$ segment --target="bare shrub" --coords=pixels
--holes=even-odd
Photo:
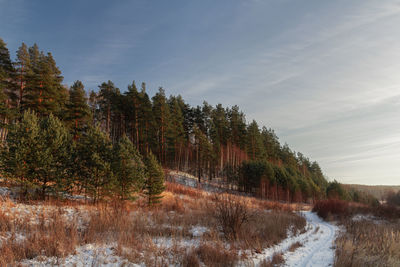
[[[206,266],[214,267],[234,266],[235,262],[238,260],[238,256],[234,250],[227,250],[221,243],[217,242],[213,244],[203,243],[196,249],[196,253],[201,260]]]
[[[237,239],[244,224],[248,223],[251,217],[250,212],[247,207],[247,203],[241,199],[234,196],[230,194],[215,194],[213,200],[214,200],[215,208],[214,215],[216,219],[221,227],[224,234],[227,239],[235,240]]]
[[[321,218],[326,219],[331,215],[334,215],[340,217],[344,217],[349,214],[349,203],[346,201],[344,201],[336,199],[329,199],[327,200],[321,200],[316,202],[313,208],[313,211],[317,213]]]
[[[273,254],[271,259],[269,261],[265,260],[263,260],[259,266],[262,267],[271,267],[282,266],[285,261],[284,262],[283,254],[281,252],[277,252]]]
[[[292,252],[293,252],[300,247],[304,246],[301,244],[303,243],[301,243],[298,241],[294,243],[289,247],[289,251]]]
[[[185,267],[199,267],[200,265],[200,261],[197,255],[195,250],[191,249],[192,250],[187,251],[184,256],[182,262],[182,266]]]

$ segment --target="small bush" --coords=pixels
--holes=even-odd
[[[342,200],[334,199],[331,199],[327,200],[321,200],[315,203],[314,208],[313,206],[313,211],[317,213],[321,218],[326,219],[331,215],[337,216],[339,217],[343,217],[349,214],[349,206],[348,202]]]
[[[223,247],[220,243],[214,245],[202,243],[196,250],[197,254],[203,263],[207,266],[213,267],[217,267],[234,266],[236,261],[238,260],[238,255],[232,250],[228,250]]]
[[[185,254],[182,262],[182,266],[185,267],[198,267],[200,266],[200,262],[196,253],[194,250],[190,250]]]
[[[282,266],[285,261],[281,252],[278,252],[274,253],[270,261],[265,260],[261,262],[260,267],[269,267]]]
[[[293,243],[289,248],[289,251],[292,252],[293,252],[298,248],[303,246],[302,243],[301,243],[297,241],[298,242]]]
[[[214,197],[215,207],[215,217],[221,227],[224,234],[227,239],[236,240],[244,224],[248,223],[251,216],[249,211],[247,207],[247,203],[245,201],[230,194],[224,194],[220,195],[215,193]]]

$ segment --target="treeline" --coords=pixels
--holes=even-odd
[[[139,194],[143,193],[147,195],[149,205],[157,203],[164,188],[164,174],[162,169],[153,154],[149,153],[144,159],[126,136],[121,137],[113,146],[111,141],[99,127],[88,126],[79,139],[74,141],[69,131],[59,119],[51,114],[38,119],[35,113],[28,110],[23,115],[19,122],[11,126],[8,132],[6,141],[1,150],[1,165],[3,172],[18,182],[21,191],[20,195],[24,198],[41,196],[44,200],[49,195],[63,198],[72,193],[82,193],[95,203],[106,198],[125,200],[134,200]]]
[[[294,201],[304,201],[314,198],[325,197],[328,184],[317,162],[313,162],[300,153],[293,152],[287,144],[281,145],[273,130],[258,125],[256,121],[247,122],[242,111],[236,106],[226,108],[219,104],[214,107],[205,102],[200,106],[193,107],[186,103],[181,96],[167,96],[161,86],[155,95],[150,97],[147,92],[145,82],[138,87],[134,81],[123,93],[110,81],[101,83],[97,91],[90,91],[87,98],[84,85],[78,80],[69,88],[62,84],[63,77],[51,54],[40,51],[36,44],[31,47],[23,44],[17,50],[15,63],[10,58],[9,52],[4,42],[0,40],[0,114],[1,128],[0,137],[7,148],[9,131],[21,124],[24,112],[33,113],[42,121],[46,120],[52,114],[72,137],[72,143],[86,153],[95,148],[91,142],[87,140],[93,131],[110,140],[110,144],[115,146],[127,138],[139,154],[145,157],[152,152],[164,168],[180,170],[191,173],[202,179],[211,179],[221,177],[231,184],[235,184],[241,191],[252,192],[271,199]],[[79,179],[86,179],[87,174],[76,174]]]

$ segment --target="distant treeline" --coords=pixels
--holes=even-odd
[[[23,43],[17,50],[15,63],[10,58],[9,52],[4,42],[0,38],[0,114],[1,128],[0,137],[7,151],[9,139],[8,131],[20,127],[24,114],[26,120],[30,116],[37,116],[40,121],[46,121],[52,113],[52,120],[59,120],[68,133],[76,147],[83,143],[82,151],[93,149],[93,145],[86,138],[98,130],[115,146],[122,140],[128,140],[140,155],[146,158],[150,153],[154,154],[163,167],[188,172],[204,179],[223,178],[227,181],[238,186],[241,191],[252,192],[264,197],[277,200],[300,201],[326,197],[329,185],[316,161],[312,162],[302,154],[293,152],[287,144],[281,145],[273,130],[265,127],[260,127],[256,121],[247,122],[243,113],[238,106],[224,107],[220,104],[212,106],[205,102],[201,106],[191,107],[180,95],[167,97],[162,87],[150,98],[146,90],[146,84],[142,82],[139,89],[134,81],[122,93],[111,81],[103,82],[96,91],[90,91],[87,97],[83,82],[77,81],[70,87],[62,85],[63,78],[51,53],[41,52],[35,43],[31,48]],[[29,160],[21,158],[21,162]],[[44,125],[40,130],[46,130]],[[74,164],[79,163],[77,158]],[[44,182],[49,185],[53,182]]]

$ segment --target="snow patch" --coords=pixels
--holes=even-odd
[[[27,267],[36,266],[40,267],[55,266],[75,266],[79,267],[88,266],[100,266],[104,267],[121,266],[128,266],[137,267],[141,265],[131,263],[125,259],[115,255],[115,248],[113,244],[109,245],[100,245],[86,244],[88,245],[81,246],[76,249],[76,254],[67,256],[67,257],[62,259],[54,257],[45,257],[41,256],[30,260],[25,260],[21,262],[21,266]]]
[[[200,237],[205,233],[209,231],[210,230],[206,227],[202,226],[193,226],[190,230],[189,232],[191,233],[193,237]]]
[[[307,220],[306,232],[295,236],[288,234],[289,237],[278,244],[269,248],[265,249],[262,253],[254,255],[251,260],[255,266],[259,266],[264,260],[270,261],[274,253],[282,252],[285,260],[285,266],[297,266],[301,267],[318,266],[332,266],[334,261],[334,243],[335,237],[338,232],[339,228],[331,223],[326,222],[319,218],[316,214],[309,211],[300,212]],[[289,251],[290,246],[297,242],[299,242],[303,245],[292,252]]]

